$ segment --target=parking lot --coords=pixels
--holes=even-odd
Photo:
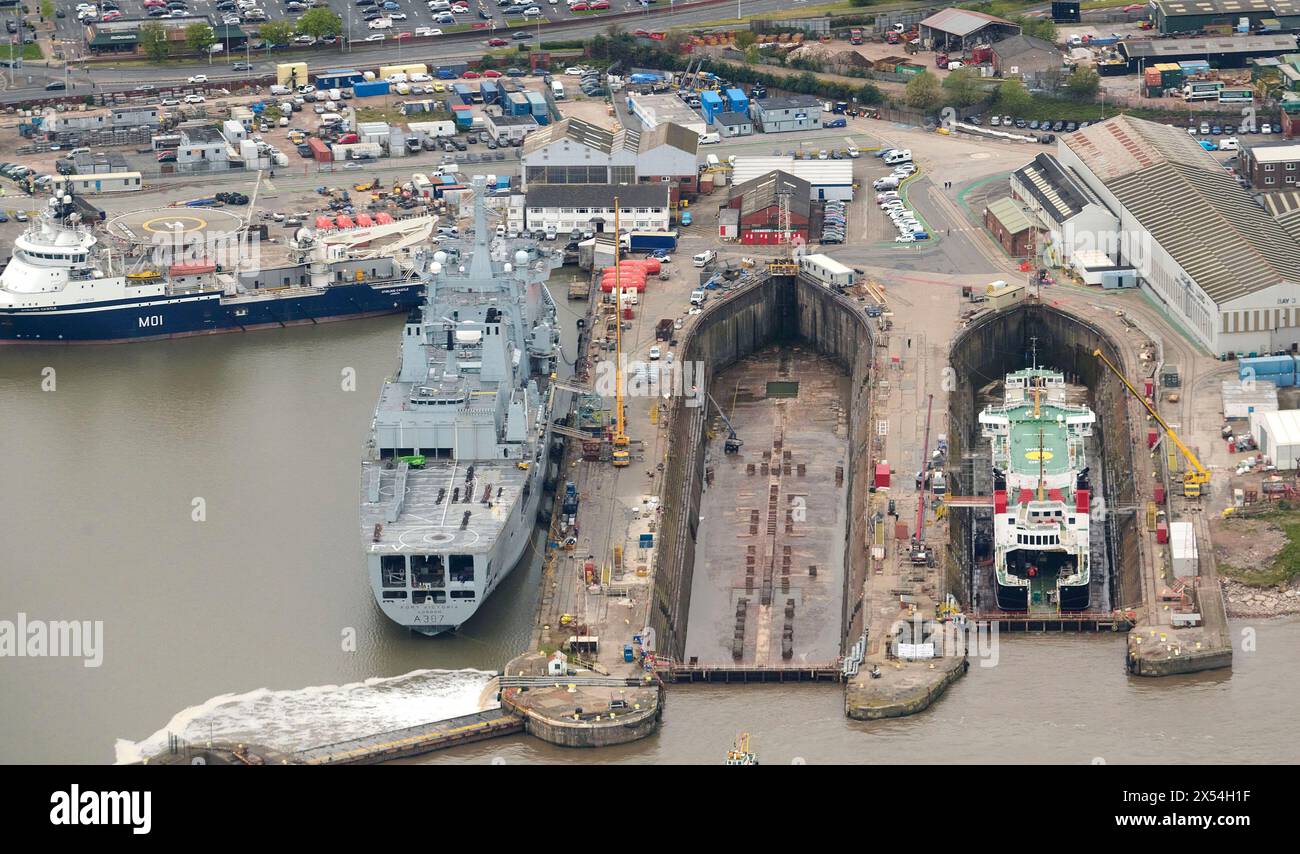
[[[527,29],[522,11],[531,4],[541,13],[531,17],[526,23],[592,21],[593,28],[604,14],[623,12],[643,7],[641,0],[586,0],[604,8],[571,10],[564,0],[537,0],[530,4],[514,0],[500,5],[494,0],[463,0],[448,5],[463,6],[463,11],[453,13],[449,19],[444,11],[431,11],[426,0],[376,0],[376,6],[398,16],[388,29],[372,30],[365,19],[365,13],[375,6],[359,5],[357,0],[314,0],[313,5],[328,7],[341,17],[345,34],[358,43],[368,40],[401,41],[402,34],[414,38],[417,29],[437,29],[445,33],[474,29],[483,29],[485,39],[498,34],[513,42],[512,32]],[[79,46],[79,53],[85,53],[85,26],[77,20],[77,7],[82,0],[56,0],[56,9],[63,15],[55,20],[55,38]],[[257,0],[257,7],[265,12],[267,20],[295,23],[309,7],[308,0]],[[218,7],[224,0],[185,0],[187,17],[197,20],[207,19],[211,25],[220,26],[228,14],[239,14],[239,10],[228,11]],[[143,0],[110,0],[125,19],[144,19],[149,17]],[[250,35],[257,31],[259,20],[238,23]],[[340,52],[347,53],[346,38],[337,42]],[[535,43],[538,33],[534,27],[529,40],[520,40]],[[396,4],[396,8],[383,9],[384,2]],[[517,11],[506,14],[513,4]]]

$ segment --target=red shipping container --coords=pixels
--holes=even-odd
[[[1090,496],[1089,490],[1081,489],[1076,492],[1076,512],[1085,514],[1089,512]]]
[[[1158,431],[1154,428],[1149,428],[1147,433],[1148,449],[1153,448],[1157,442],[1158,438]]]
[[[318,162],[330,162],[334,159],[331,149],[326,145],[324,141],[316,137],[312,137],[307,140],[307,143],[312,152],[314,160]]]
[[[1165,501],[1165,490],[1163,484],[1157,483],[1154,487],[1154,495],[1153,493],[1154,501],[1158,504],[1163,504]]]
[[[878,488],[889,488],[891,475],[889,466],[887,462],[881,462],[877,464],[875,474],[875,486]]]
[[[1167,525],[1163,520],[1157,523],[1156,533],[1157,543],[1160,544],[1166,544],[1168,541],[1168,532]]]
[[[1152,398],[1154,394],[1154,386],[1152,378],[1146,378],[1144,381],[1144,393],[1147,398]]]
[[[895,526],[895,539],[899,541],[906,541],[909,539],[908,532],[908,528],[907,523],[897,522]]]
[[[995,514],[1001,514],[1006,512],[1007,508],[1007,492],[1004,490],[994,490],[994,504]]]

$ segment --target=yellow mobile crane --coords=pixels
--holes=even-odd
[[[621,332],[623,307],[622,300],[620,257],[620,239],[619,198],[614,197],[614,252],[615,284],[613,291],[615,302],[615,365],[616,401],[615,428],[613,438],[612,463],[616,467],[625,467],[630,464],[629,439],[625,432],[624,393],[622,370]]]
[[[1158,413],[1151,404],[1104,355],[1100,349],[1095,349],[1093,355],[1102,361],[1121,381],[1130,393],[1141,402],[1192,467],[1183,473],[1183,484],[1184,496],[1190,498],[1199,498],[1202,494],[1202,486],[1209,483],[1210,475],[1195,455],[1181,440],[1176,433]]]

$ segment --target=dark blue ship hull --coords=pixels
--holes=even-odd
[[[422,303],[425,284],[415,281],[389,284],[341,284],[305,293],[300,289],[282,296],[265,296],[251,299],[225,298],[218,294],[176,295],[98,303],[88,303],[67,307],[0,310],[0,343],[64,343],[129,341],[274,328],[408,311]]]

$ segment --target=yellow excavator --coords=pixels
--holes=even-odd
[[[1093,355],[1099,359],[1110,371],[1116,375],[1131,394],[1140,401],[1189,463],[1190,468],[1183,473],[1183,488],[1184,496],[1190,498],[1200,498],[1202,494],[1202,487],[1210,482],[1210,474],[1202,465],[1196,456],[1181,440],[1176,433],[1145,398],[1128,380],[1112,362],[1099,349],[1095,349]]]

